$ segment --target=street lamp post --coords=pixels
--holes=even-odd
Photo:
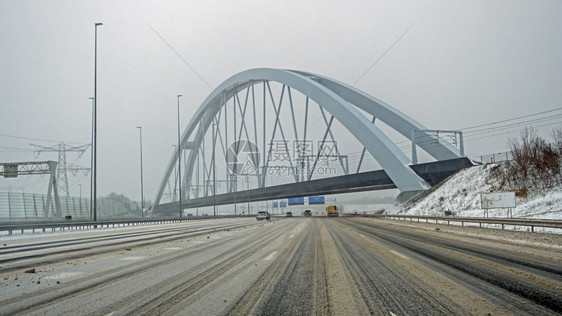
[[[143,185],[143,164],[142,145],[142,128],[141,126],[137,126],[138,130],[139,128],[140,138],[140,165],[141,169],[140,169],[141,189],[141,212],[143,219],[144,217],[144,195],[143,190],[144,192]]]
[[[93,161],[93,214],[93,220],[97,221],[97,169],[96,171],[97,165],[97,34],[98,26],[104,25],[101,23],[95,23],[95,54],[94,77],[94,128]]]
[[[248,215],[251,214],[250,209],[249,192],[249,181],[248,174],[246,174],[247,193],[247,203],[248,209],[247,213]]]
[[[81,187],[82,189],[82,184],[79,183],[80,190],[79,201],[80,215],[82,218],[82,192]]]
[[[181,176],[181,152],[182,150],[180,142],[180,107],[179,98],[183,96],[179,94],[177,96],[177,100],[178,126],[177,130],[178,134],[178,148],[177,146],[178,154],[178,173],[179,195],[179,213],[180,219],[182,216],[182,197]]]
[[[212,150],[212,154],[213,182],[213,195],[214,199],[213,208],[213,217],[215,220],[216,216],[216,173],[215,168],[216,170],[215,161],[215,150],[216,132],[215,130],[218,123],[215,116],[215,118],[213,118],[212,141],[212,146],[213,146]]]
[[[174,183],[174,188],[172,194],[172,202],[174,202],[176,201],[177,187],[177,180],[178,176],[177,171],[177,165],[175,165],[174,168],[174,174],[176,178],[175,182]],[[174,149],[173,151],[175,151],[177,147],[177,144],[173,144],[171,145]],[[172,156],[175,155],[175,154],[176,153],[172,152]]]
[[[93,159],[94,155],[93,148],[94,126],[94,112],[95,106],[94,97],[89,97],[90,100],[92,100],[92,113],[91,118],[92,122],[91,127],[91,155],[90,166],[90,198],[89,202],[90,214],[90,218],[93,218],[93,207],[92,203],[93,199]]]

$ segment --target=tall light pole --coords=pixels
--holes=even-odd
[[[90,97],[88,98],[92,100],[92,114],[91,118],[92,122],[91,131],[91,156],[90,165],[91,163],[90,170],[90,198],[89,202],[90,210],[90,218],[93,218],[93,207],[92,203],[93,199],[93,159],[94,155],[93,148],[94,126],[94,112],[95,106],[94,97]]]
[[[215,129],[217,124],[216,119],[214,116],[213,120],[212,141],[212,146],[213,146],[212,150],[212,154],[213,182],[213,195],[214,199],[213,208],[213,217],[215,220],[216,216],[216,188],[215,159],[215,147],[216,133]]]
[[[82,192],[81,187],[82,189],[82,184],[79,183],[80,191],[79,202],[80,212],[80,216],[82,216]]]
[[[94,77],[94,137],[93,152],[94,152],[93,167],[93,221],[97,221],[97,201],[96,203],[97,197],[97,165],[97,34],[98,26],[104,25],[101,23],[95,23],[95,54]]]
[[[141,169],[140,169],[141,189],[141,210],[142,216],[144,219],[144,207],[143,180],[143,166],[142,147],[142,128],[141,126],[137,126],[138,130],[139,128],[140,138],[140,165]]]
[[[177,146],[178,154],[178,172],[179,194],[179,213],[180,219],[182,216],[182,200],[181,173],[181,152],[182,150],[180,142],[180,107],[179,98],[183,96],[179,94],[177,96],[177,100],[178,126],[177,130],[178,132],[178,148]]]
[[[174,174],[176,178],[174,184],[174,188],[172,194],[172,202],[175,202],[176,200],[176,195],[178,190],[177,189],[177,180],[178,176],[177,171],[177,166],[175,166],[174,173]],[[177,144],[173,144],[171,145],[174,149],[174,152],[177,147]],[[172,152],[172,155],[176,154]]]

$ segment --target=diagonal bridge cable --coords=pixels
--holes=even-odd
[[[184,64],[190,68],[192,72],[196,74],[211,90],[215,90],[214,89],[197,71],[179,54],[169,43],[169,42],[164,39],[150,24],[146,23],[151,30],[167,45],[174,53]]]
[[[414,22],[389,48],[385,50],[385,51],[367,70],[348,88],[346,88],[345,92],[343,95],[339,96],[341,100],[344,100],[345,96],[347,96],[351,90],[351,89],[355,87],[359,81],[363,79],[364,76],[371,71],[372,67],[373,69],[375,65],[377,65],[380,60],[385,57],[390,50],[399,42],[400,42],[405,35],[415,26],[416,22]],[[309,131],[320,121],[319,117],[310,127],[308,130]],[[337,103],[333,103],[325,110],[330,111],[336,104]]]
[[[198,72],[196,71],[194,67],[190,64],[171,46],[169,42],[154,29],[150,24],[146,23],[151,30],[158,36],[167,47],[171,49],[174,54],[195,74],[198,76],[201,81],[205,83],[205,85],[211,89],[213,92],[215,88]],[[225,105],[234,110],[232,106],[226,102],[225,101]],[[239,113],[235,114],[240,118],[242,118]]]

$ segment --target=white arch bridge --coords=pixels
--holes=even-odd
[[[209,95],[190,119],[171,158],[154,201],[153,216],[181,216],[181,209],[243,202],[391,188],[398,188],[404,197],[409,197],[436,184],[457,170],[471,164],[464,154],[462,132],[431,130],[378,99],[353,87],[322,76],[301,71],[262,68],[243,71],[226,80]],[[418,153],[426,162],[418,164]]]

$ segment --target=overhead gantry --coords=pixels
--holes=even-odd
[[[195,198],[217,194],[217,185],[222,181],[226,184],[226,193],[237,191],[238,181],[234,186],[232,179],[238,171],[225,168],[224,180],[217,180],[216,174],[217,164],[216,159],[217,153],[228,161],[228,142],[246,139],[258,148],[245,153],[256,167],[250,177],[255,180],[255,188],[264,188],[273,184],[266,181],[273,148],[273,140],[279,137],[286,143],[288,131],[292,129],[292,136],[299,142],[306,142],[311,130],[319,128],[318,121],[323,121],[326,129],[322,131],[318,147],[322,147],[329,136],[333,140],[332,126],[335,119],[364,147],[357,169],[358,174],[366,151],[374,158],[401,192],[415,192],[427,190],[431,186],[411,168],[412,160],[374,123],[379,120],[411,142],[414,164],[417,160],[416,147],[420,148],[430,156],[439,161],[463,157],[462,136],[459,132],[460,144],[458,148],[421,124],[380,100],[351,86],[323,76],[302,71],[261,68],[243,71],[227,79],[210,94],[196,111],[181,136],[180,145],[173,153],[154,201],[154,208],[177,201],[180,193],[184,201]],[[314,157],[306,157],[307,170],[306,175],[294,175],[294,182],[311,181],[313,174],[310,167],[312,159],[313,170],[321,157],[320,152]],[[182,188],[172,188],[178,178],[175,167],[178,163],[178,150],[182,150],[181,170],[185,170],[181,176]],[[281,108],[286,102],[290,105],[289,129],[283,130]],[[317,105],[321,114],[314,123],[310,124],[309,103]],[[293,105],[294,90],[299,92],[306,98],[302,106]],[[305,164],[301,154],[298,160],[288,162],[291,166]],[[277,99],[271,86],[274,82],[279,85]],[[342,163],[344,173],[349,174],[349,167]],[[336,157],[342,162],[343,155],[337,152]],[[163,200],[166,190],[174,193],[168,193],[167,201]],[[256,109],[256,100],[263,101]],[[245,181],[249,189],[248,173]],[[261,93],[259,97],[255,97],[257,90]]]

